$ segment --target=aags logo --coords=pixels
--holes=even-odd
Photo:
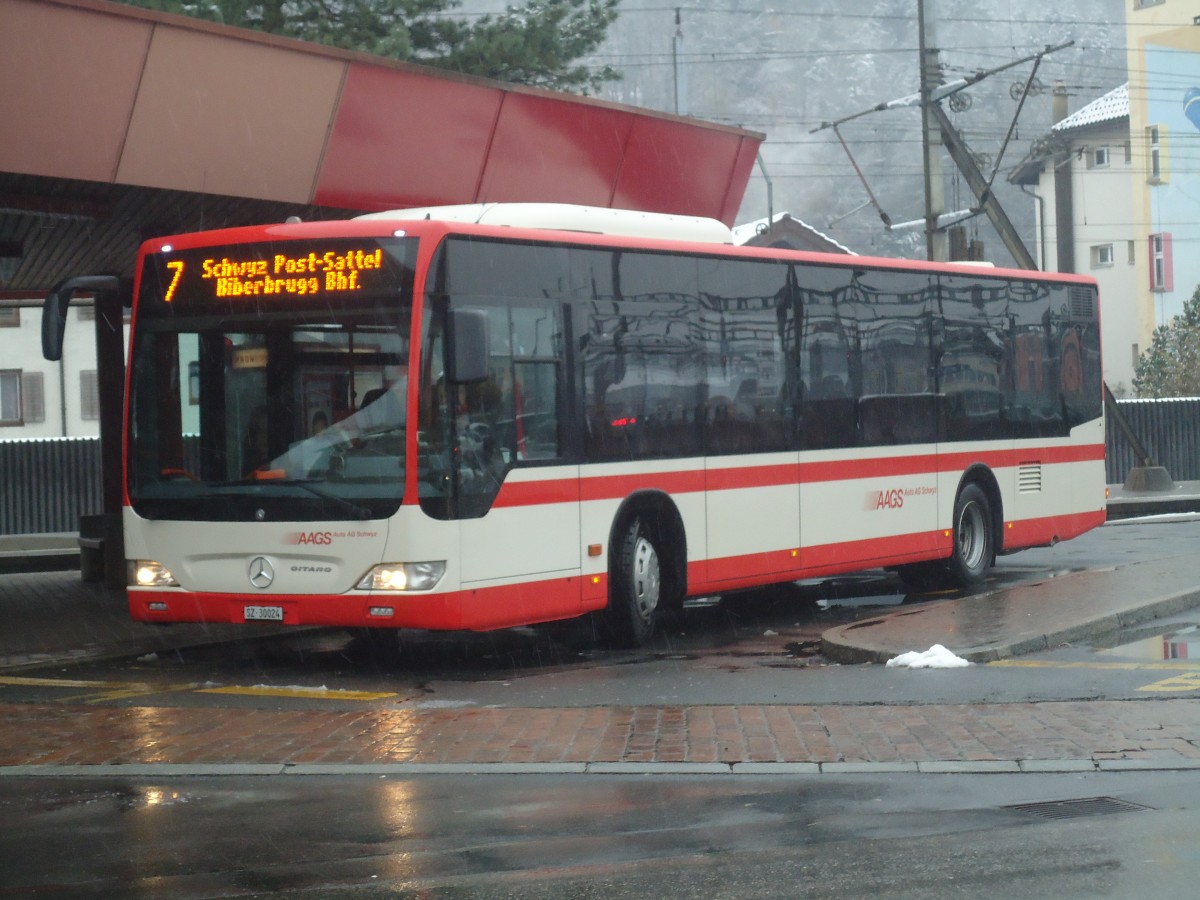
[[[327,545],[332,544],[333,540],[332,532],[326,531],[315,531],[313,532],[305,532],[293,533],[288,536],[287,543],[305,545]]]
[[[901,509],[904,504],[904,497],[902,491],[898,489],[879,491],[868,494],[866,506],[867,510],[894,509]]]

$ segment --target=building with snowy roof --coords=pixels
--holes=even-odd
[[[1183,252],[1200,242],[1200,155],[1193,147],[1200,139],[1200,27],[1200,0],[1163,0],[1135,3],[1126,11],[1127,81],[1067,116],[1065,93],[1056,97],[1055,124],[1009,178],[1034,197],[1037,220],[1038,261],[1044,269],[1092,274],[1100,283],[1104,336],[1104,375],[1114,393],[1129,392],[1139,355],[1149,347],[1155,328],[1170,322],[1200,285],[1200,254]]]
[[[1136,298],[1138,294],[1137,267],[1139,232],[1133,225],[1132,150],[1129,130],[1128,87],[1123,83],[1067,117],[1065,92],[1054,96],[1059,119],[1048,135],[1035,142],[1033,150],[1009,178],[1035,199],[1035,256],[1042,270],[1085,273],[1098,278],[1102,306],[1104,378],[1117,395],[1130,391],[1137,355],[1147,344],[1139,337]]]
[[[833,238],[785,212],[736,226],[732,229],[734,244],[796,250],[856,255],[856,253]]]

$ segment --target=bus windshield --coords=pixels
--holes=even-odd
[[[238,245],[149,255],[144,262],[132,343],[127,456],[129,497],[134,510],[144,518],[219,521],[298,521],[379,519],[394,514],[404,494],[407,371],[415,241],[401,239]]]

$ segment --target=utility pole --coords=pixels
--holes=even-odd
[[[681,20],[681,7],[675,7],[675,22],[676,28],[672,45],[672,55],[674,78],[674,110],[677,115],[688,115],[687,102],[687,89],[686,70],[683,63],[684,39]]]
[[[995,228],[1019,268],[1034,270],[1038,268],[1036,261],[1025,246],[1017,230],[990,189],[990,184],[977,167],[968,147],[940,106],[935,104],[924,109],[935,122],[945,146],[977,199],[980,208]]]
[[[919,53],[920,57],[920,101],[922,121],[922,141],[924,161],[924,187],[927,257],[931,261],[946,261],[948,257],[948,239],[946,233],[938,228],[939,217],[945,212],[944,181],[941,164],[941,128],[931,111],[933,89],[942,82],[936,38],[934,0],[918,0]]]
[[[947,261],[949,257],[949,239],[942,227],[963,218],[961,213],[946,213],[944,207],[944,181],[940,153],[943,145],[974,194],[978,205],[966,212],[970,215],[985,213],[1020,268],[1037,269],[1036,260],[1028,251],[991,189],[1005,150],[1015,131],[1016,120],[1033,84],[1040,60],[1048,54],[1073,46],[1074,40],[1047,46],[1040,52],[946,83],[942,83],[931,8],[937,0],[917,0],[920,33],[921,79],[919,92],[882,103],[831,122],[823,122],[811,132],[832,128],[888,230],[895,230],[920,224],[922,220],[893,224],[876,202],[863,174],[838,130],[839,126],[872,113],[913,106],[921,106],[925,210],[924,224],[927,242],[927,256],[930,261]],[[1032,61],[1034,66],[1022,93],[1021,102],[1010,126],[990,176],[985,176],[979,169],[967,144],[940,106],[940,102],[995,74]]]

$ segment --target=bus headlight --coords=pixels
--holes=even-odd
[[[127,582],[130,586],[147,587],[173,587],[179,585],[170,570],[158,562],[151,560],[128,560],[127,564],[128,572]]]
[[[356,587],[365,590],[407,591],[420,591],[429,590],[435,587],[445,573],[446,565],[444,561],[383,564],[375,567],[366,574]]]

